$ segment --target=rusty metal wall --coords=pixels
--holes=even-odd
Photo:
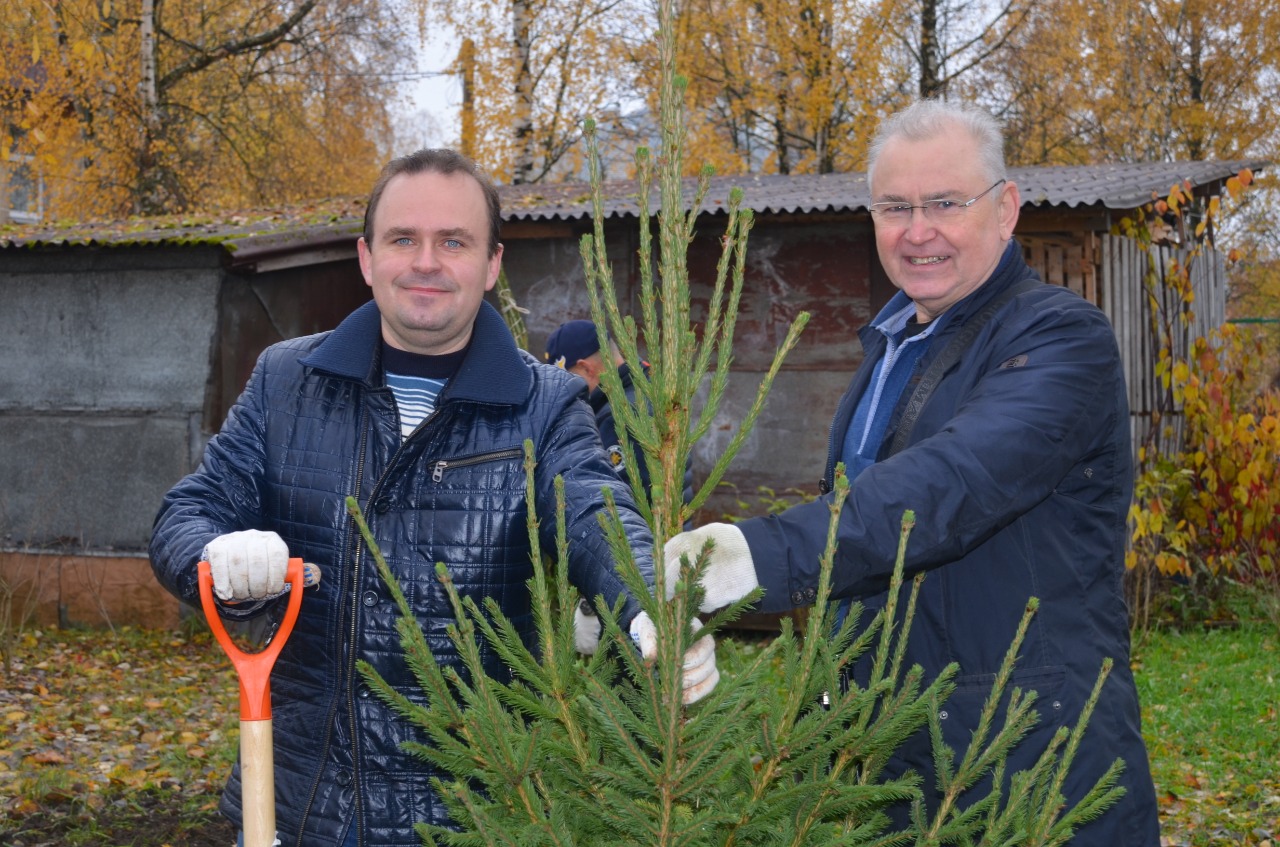
[[[878,271],[870,225],[865,215],[761,218],[750,234],[743,292],[738,312],[733,355],[734,376],[707,438],[694,451],[695,478],[700,484],[739,425],[794,317],[807,310],[811,320],[774,383],[765,410],[726,478],[727,483],[702,513],[708,519],[763,510],[776,494],[793,488],[812,496],[825,461],[830,417],[861,355],[855,332],[872,317],[873,275]],[[531,352],[541,357],[546,336],[564,320],[591,317],[577,240],[586,227],[522,229],[519,224],[504,227],[504,264],[517,301],[526,308]],[[610,260],[619,297],[639,319],[638,222],[628,219],[612,221],[606,232]],[[724,217],[703,217],[688,255],[696,322],[704,317],[715,279]]]

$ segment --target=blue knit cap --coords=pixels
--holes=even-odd
[[[579,319],[565,322],[552,332],[547,340],[544,360],[559,367],[567,369],[573,367],[578,361],[600,351],[596,328],[592,321]]]

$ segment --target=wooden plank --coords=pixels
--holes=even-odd
[[[1066,286],[1071,290],[1083,297],[1083,278],[1080,272],[1080,259],[1081,249],[1079,245],[1069,245],[1064,248],[1063,264]]]
[[[1079,265],[1082,278],[1082,293],[1088,301],[1097,304],[1099,303],[1097,263],[1097,249],[1098,235],[1094,232],[1086,232],[1080,247]]]
[[[1066,286],[1068,281],[1065,274],[1063,258],[1063,246],[1054,244],[1056,245],[1046,245],[1046,262],[1049,270],[1049,274],[1055,284],[1059,285]]]
[[[1043,255],[1043,247],[1040,239],[1026,238],[1021,240],[1024,250],[1024,259],[1030,267],[1038,273],[1044,281],[1048,282]]]

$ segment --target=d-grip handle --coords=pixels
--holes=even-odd
[[[268,645],[260,652],[248,653],[239,649],[228,635],[215,604],[210,566],[206,560],[198,563],[198,580],[202,607],[206,618],[218,642],[233,664],[239,678],[241,715],[241,721],[270,720],[271,714],[269,679],[272,668],[296,621],[302,600],[304,583],[304,564],[302,558],[290,558],[287,566],[286,580],[291,586],[286,612],[280,626]]]

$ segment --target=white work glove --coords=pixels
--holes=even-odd
[[[715,660],[715,643],[713,637],[709,634],[696,640],[684,655],[682,677],[682,702],[687,705],[697,702],[711,692],[719,680],[719,675]],[[640,650],[643,659],[652,660],[657,655],[657,636],[655,626],[647,613],[641,612],[633,620],[630,626],[630,636]],[[696,617],[691,623],[694,633],[702,629],[702,623]]]
[[[577,652],[586,655],[592,655],[597,651],[602,627],[600,618],[586,606],[586,600],[580,600],[574,612],[574,629],[575,645]]]
[[[745,537],[739,528],[730,523],[711,523],[676,535],[664,544],[665,582],[668,599],[673,596],[675,583],[680,579],[682,554],[687,556],[691,567],[709,539],[713,542],[707,566],[703,572],[702,583],[705,593],[700,608],[701,612],[710,612],[743,598],[758,586],[755,567]]]
[[[272,599],[284,593],[289,554],[287,546],[277,533],[254,530],[247,530],[219,536],[208,544],[203,553],[203,559],[209,562],[215,595],[224,602],[235,602]]]

